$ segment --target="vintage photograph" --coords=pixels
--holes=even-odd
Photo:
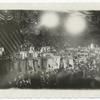
[[[98,10],[68,10],[65,12],[45,10],[0,10],[0,89],[12,89],[10,88],[19,89],[66,89],[64,90],[71,89],[100,89],[100,11]]]

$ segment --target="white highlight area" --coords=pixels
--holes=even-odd
[[[65,22],[65,30],[69,33],[73,35],[77,35],[80,34],[85,31],[85,30],[87,26],[87,24],[85,18],[81,16],[77,15],[71,15],[73,16],[69,16]]]
[[[48,12],[43,14],[42,15],[40,19],[40,26],[44,26],[50,28],[54,28],[58,26],[59,24],[59,17],[57,13],[52,12]]]

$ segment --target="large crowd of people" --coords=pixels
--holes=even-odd
[[[37,50],[35,48],[32,44],[25,44],[21,46],[18,52],[12,55],[11,56],[10,58],[12,63],[11,63],[9,68],[10,72],[11,72],[15,71],[17,74],[17,76],[13,78],[13,80],[8,81],[9,85],[20,88],[31,88],[29,87],[38,88],[59,88],[64,86],[66,87],[70,87],[77,86],[75,85],[76,83],[83,84],[86,79],[96,80],[97,78],[100,82],[99,76],[100,78],[100,73],[99,75],[100,69],[100,60],[99,62],[100,56],[100,49],[99,47],[92,44],[89,46],[88,47],[66,48],[62,50],[57,50],[52,47],[48,46],[43,47]],[[95,84],[90,83],[90,86],[95,86]],[[81,83],[78,81],[80,78],[81,82]],[[82,78],[84,81],[81,80]]]
[[[83,77],[95,77],[97,74],[98,69],[99,71],[99,66],[100,60],[99,62],[100,56],[100,49],[99,47],[95,47],[94,44],[92,44],[88,47],[84,47],[72,48],[65,48],[64,50],[60,50],[58,51],[53,48],[49,47],[50,46],[42,47],[40,50],[36,51],[34,47],[34,46],[24,47],[28,45],[21,46],[21,48],[19,52],[15,54],[13,58],[14,58],[14,60],[18,59],[25,61],[26,61],[26,71],[32,70],[34,71],[38,71],[42,70],[49,71],[58,69],[61,70],[65,70],[72,71],[72,73],[74,73],[80,70],[81,71],[84,73]],[[89,73],[91,74],[93,75],[89,75]]]

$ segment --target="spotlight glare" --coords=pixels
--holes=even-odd
[[[59,18],[57,13],[50,12],[48,13],[49,12],[45,13],[41,16],[40,21],[40,26],[44,26],[50,28],[54,28],[59,25]]]
[[[82,31],[83,33],[87,26],[86,24],[86,21],[82,16],[76,15],[74,16],[69,16],[66,21],[65,24],[65,30],[69,33],[73,35],[77,35],[82,33]]]

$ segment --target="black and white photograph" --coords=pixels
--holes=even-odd
[[[45,10],[0,10],[0,89],[66,89],[64,90],[71,89],[100,89],[100,11],[98,10],[68,10],[65,12]]]

